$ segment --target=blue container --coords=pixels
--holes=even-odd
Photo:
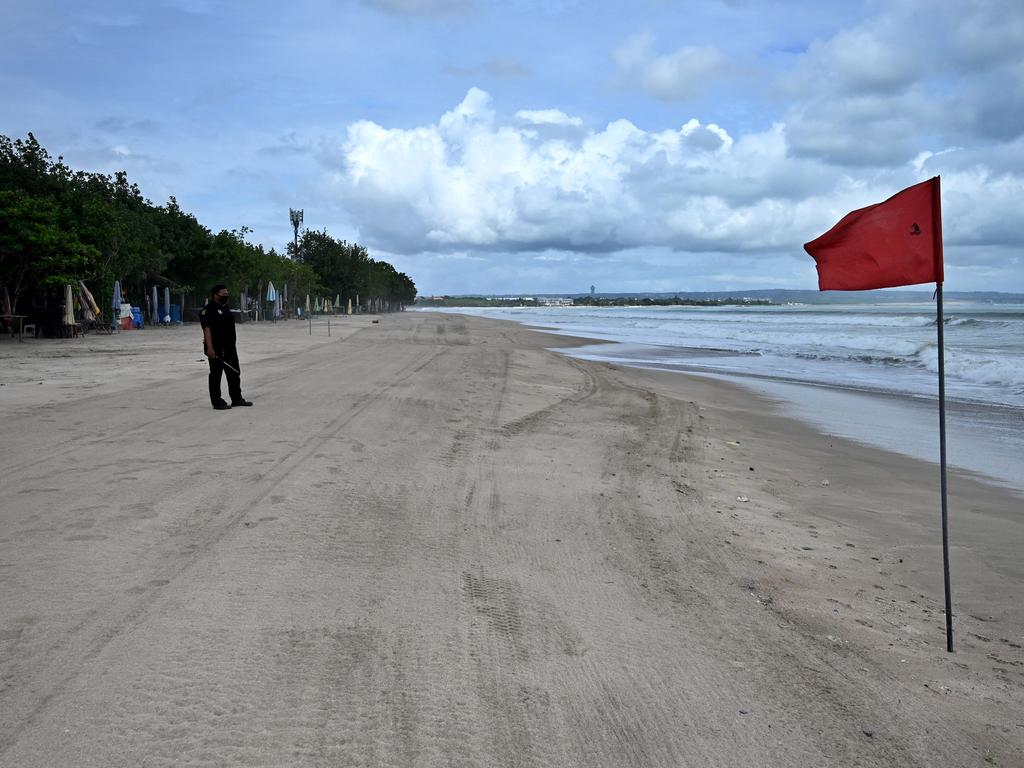
[[[133,318],[133,324],[134,328],[138,329],[142,329],[144,326],[143,317],[141,308],[133,306],[131,310]]]
[[[170,304],[170,314],[171,322],[177,324],[181,324],[182,321],[181,316],[181,306],[176,304]]]

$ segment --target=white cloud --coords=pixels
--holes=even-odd
[[[710,46],[687,46],[665,55],[656,55],[653,50],[651,36],[645,33],[631,36],[612,54],[619,68],[619,82],[624,85],[637,87],[655,98],[666,101],[683,101],[700,95],[712,84],[729,73],[730,65],[727,59],[717,48]]]
[[[521,110],[516,113],[516,117],[525,122],[540,125],[575,126],[582,126],[583,122],[581,118],[570,116],[560,110],[554,109],[547,109],[545,110]]]
[[[503,120],[486,92],[473,87],[462,102],[430,125],[393,130],[365,120],[350,126],[329,185],[369,246],[397,254],[489,254],[495,266],[517,253],[534,255],[530,262],[557,263],[559,254],[606,259],[641,248],[682,254],[735,253],[737,259],[802,258],[801,246],[850,210],[885,199],[899,189],[934,174],[943,173],[946,208],[946,241],[951,255],[959,248],[992,249],[1019,243],[1015,212],[1024,193],[1024,176],[993,172],[981,158],[952,149],[920,153],[886,171],[852,174],[826,162],[791,157],[788,128],[781,122],[764,131],[733,137],[725,128],[691,119],[677,129],[646,131],[622,118],[597,129],[579,124],[559,110],[521,110],[508,120]],[[536,129],[536,122],[573,123],[574,132],[552,136]],[[703,273],[710,282],[727,273],[718,266]],[[965,251],[950,262],[969,263],[973,257]]]

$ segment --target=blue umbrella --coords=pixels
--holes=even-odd
[[[120,309],[122,302],[122,296],[120,282],[119,280],[115,280],[112,302],[113,314],[113,325],[115,332],[119,332],[120,328]]]
[[[271,280],[268,285],[266,300],[269,302],[275,302],[277,298],[277,292]]]

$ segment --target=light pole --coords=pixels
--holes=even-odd
[[[303,222],[303,210],[290,208],[289,211],[290,219],[294,232],[294,256],[297,260],[299,254],[298,235],[299,229]],[[287,306],[285,309],[286,316],[288,311]]]
[[[299,229],[303,222],[303,209],[293,209],[289,208],[290,220],[294,230],[294,237],[295,255],[298,256],[298,235]]]

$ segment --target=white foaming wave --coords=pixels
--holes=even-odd
[[[988,354],[980,354],[957,349],[946,348],[944,365],[947,376],[973,384],[1008,387],[1019,392],[1024,392],[1024,360],[1018,355],[1005,355],[998,357]],[[920,365],[934,373],[938,373],[938,357],[937,346],[928,344],[917,356]]]
[[[922,327],[935,326],[935,317],[912,315],[858,315],[843,313],[817,312],[740,311],[728,312],[689,308],[682,310],[673,308],[660,312],[652,311],[647,314],[632,314],[631,320],[647,320],[676,323],[691,323],[702,322],[726,325],[760,325],[783,326],[797,325],[832,326],[860,326],[890,328]]]
[[[861,357],[867,355],[885,358],[908,358],[917,354],[922,348],[922,342],[898,337],[886,337],[868,333],[846,333],[803,331],[761,328],[755,330],[722,326],[710,323],[689,327],[686,333],[675,337],[681,346],[723,348],[729,348],[744,352],[769,352],[786,355],[817,356],[852,356]],[[665,327],[659,337],[666,338],[673,329]],[[639,340],[655,341],[650,339],[635,338]]]

